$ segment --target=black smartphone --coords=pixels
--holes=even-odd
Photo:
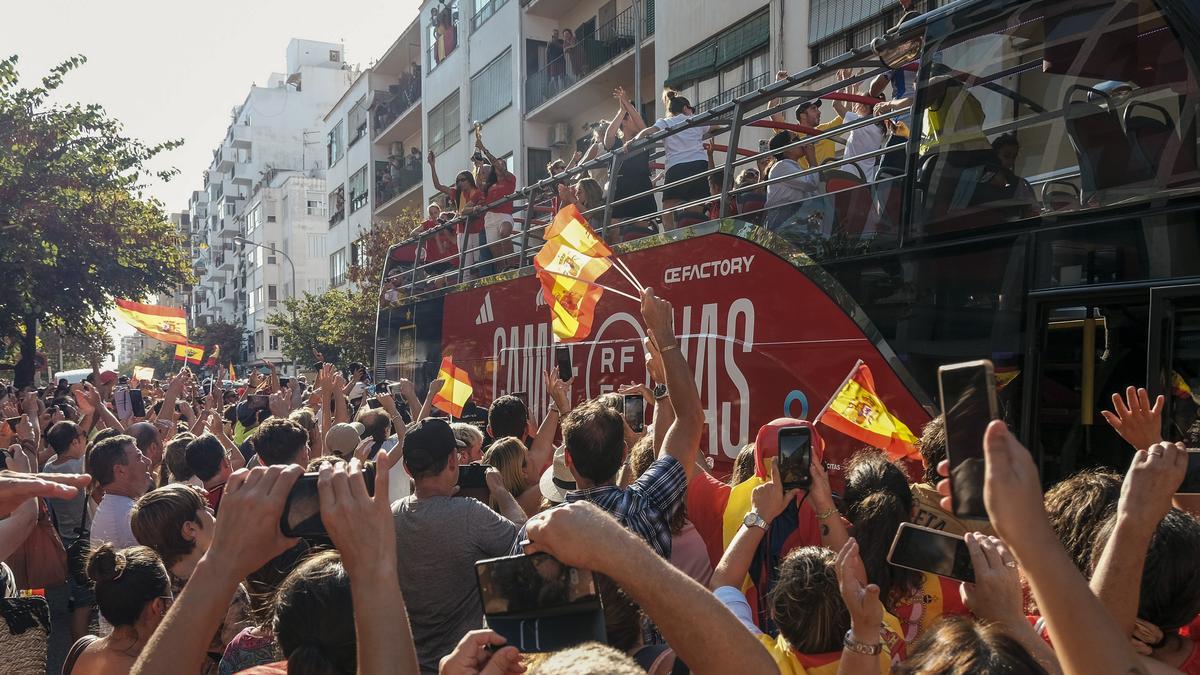
[[[250,409],[255,411],[260,410],[269,410],[269,396],[264,394],[253,394],[247,398]]]
[[[889,551],[887,560],[890,564],[965,582],[974,583],[975,579],[969,552],[962,537],[909,523],[902,523],[899,528]]]
[[[130,392],[128,388],[117,388],[113,394],[113,399],[115,411],[117,418],[122,420],[127,419],[133,416]]]
[[[1200,450],[1188,450],[1188,463],[1185,477],[1176,494],[1187,495],[1193,495],[1200,494]]]
[[[17,430],[18,425],[21,420],[21,416],[12,417],[5,420],[9,427],[11,431],[15,433]]]
[[[984,501],[984,482],[985,472],[983,440],[988,424],[998,416],[993,365],[988,359],[941,366],[938,370],[939,391],[945,423],[950,474],[951,496],[954,516],[987,519],[987,513]]]
[[[280,522],[280,530],[286,537],[326,537],[327,533],[320,516],[320,508],[317,484],[318,474],[314,472],[304,474],[296,481],[288,495]],[[366,484],[368,494],[373,495],[375,482],[375,463],[371,462],[363,466],[362,475]]]
[[[143,396],[140,389],[128,389],[130,406],[134,417],[146,417],[146,411]]]
[[[566,346],[560,345],[555,347],[555,361],[558,368],[560,380],[565,381],[570,380],[573,375],[570,348]]]
[[[368,409],[376,409],[381,408],[381,404],[376,397],[371,397],[367,398],[365,404]]]
[[[797,489],[807,489],[811,484],[811,453],[812,447],[811,430],[804,426],[791,426],[780,429],[779,434],[779,468],[784,490]]]
[[[644,406],[645,402],[643,398],[640,394],[629,394],[624,396],[623,401],[623,408],[624,418],[626,422],[634,432],[640,433],[645,430],[644,411]]]
[[[522,652],[552,652],[586,642],[607,642],[603,611],[592,573],[588,570],[569,566],[544,553],[538,553],[477,561],[476,568],[479,592],[488,627],[506,638],[507,644],[515,646]]]
[[[486,477],[487,466],[479,464],[459,465],[458,491],[455,496],[462,497],[472,497],[486,504],[490,496],[490,491],[487,486]]]

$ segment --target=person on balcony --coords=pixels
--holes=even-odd
[[[569,75],[572,81],[577,80],[585,75],[585,67],[584,54],[581,47],[577,42],[574,34],[571,29],[567,28],[563,30],[563,46],[569,68]]]
[[[716,132],[719,128],[712,126],[692,126],[663,139],[666,171],[662,205],[664,209],[670,210],[684,203],[707,199],[709,195],[707,182],[703,177],[695,178],[708,170],[707,152],[704,146],[704,136],[710,132]],[[640,139],[660,131],[672,130],[684,124],[696,114],[689,100],[671,88],[665,88],[662,101],[668,114],[637,134],[634,139]],[[663,213],[662,220],[664,229],[674,229],[674,218],[672,212]]]
[[[565,83],[566,64],[564,56],[565,52],[565,45],[559,30],[555,29],[548,44],[546,53],[547,63],[546,71],[549,83],[548,98],[554,95],[564,87]]]

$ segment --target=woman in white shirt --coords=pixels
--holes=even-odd
[[[686,180],[708,171],[707,155],[703,140],[706,133],[717,128],[710,126],[699,126],[684,130],[667,137],[663,141],[665,153],[665,166],[666,170],[662,204],[664,209],[670,210],[682,203],[710,198],[707,182],[703,177]],[[685,123],[696,114],[689,100],[668,87],[664,90],[663,99],[666,116],[637,134],[636,140],[663,130],[673,129]],[[664,229],[674,229],[674,215],[669,211],[662,215]]]

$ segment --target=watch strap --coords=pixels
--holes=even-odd
[[[844,648],[855,653],[870,656],[875,656],[880,654],[882,650],[882,641],[871,645],[854,640],[852,629],[847,631],[844,637]]]

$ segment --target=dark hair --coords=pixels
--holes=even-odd
[[[624,423],[620,414],[598,400],[593,400],[576,407],[562,421],[563,440],[566,451],[579,474],[596,483],[603,483],[613,478],[622,464],[624,452]]]
[[[308,434],[301,426],[292,421],[278,418],[270,418],[261,424],[250,437],[255,451],[264,465],[284,465],[296,463],[300,452],[308,441]]]
[[[1089,575],[1092,567],[1092,553],[1097,531],[1115,508],[1120,495],[1121,475],[1112,472],[1096,469],[1089,469],[1076,474],[1054,485],[1045,493],[1044,504],[1050,525],[1082,574]]]
[[[150,447],[161,438],[160,437],[158,430],[153,423],[147,422],[139,422],[127,428],[126,433],[135,438],[137,447],[144,453],[149,451]]]
[[[193,477],[194,473],[188,465],[186,455],[187,445],[196,438],[190,432],[177,435],[165,444],[162,464],[160,468],[160,486],[170,482],[183,482]]]
[[[171,597],[171,584],[166,570],[158,555],[147,546],[136,546],[119,550],[111,543],[104,543],[89,554],[86,565],[87,576],[94,584],[94,592],[101,615],[113,626],[130,626],[135,624],[148,604],[159,597]]]
[[[676,91],[670,88],[665,88],[663,94],[663,100],[664,106],[670,115],[674,116],[683,113],[684,109],[692,106],[686,97],[682,96]]]
[[[596,589],[603,609],[607,641],[608,645],[624,653],[628,653],[642,641],[642,610],[610,577],[599,574],[593,574]]]
[[[912,645],[908,649],[909,659],[892,667],[892,674],[911,675],[950,675],[960,673],[976,673],[981,675],[1002,674],[1008,675],[1019,674],[1045,675],[1047,671],[1028,651],[999,624],[982,624],[963,617],[945,616]]]
[[[494,400],[488,410],[488,422],[493,438],[497,439],[509,436],[524,439],[527,432],[529,415],[526,405],[520,398],[510,395],[504,395]]]
[[[56,423],[51,426],[45,435],[46,440],[56,453],[61,455],[68,451],[72,443],[79,437],[81,432],[78,426],[73,422],[64,420]]]
[[[126,450],[128,446],[137,446],[134,437],[123,435],[116,435],[97,443],[92,447],[86,463],[89,474],[102,486],[107,486],[115,480],[114,469],[115,465],[127,465]]]
[[[472,188],[478,189],[478,187],[473,174],[469,171],[463,171],[459,172],[456,176],[455,185],[461,180],[467,180]]]
[[[729,484],[733,486],[737,485],[755,475],[755,450],[756,446],[754,442],[750,442],[743,446],[735,459],[729,480]]]
[[[1020,146],[1015,133],[1008,133],[1002,134],[991,142],[991,146],[994,151],[998,151],[1004,147],[1010,147],[1019,148]]]
[[[897,600],[920,588],[922,581],[922,573],[890,565],[887,560],[888,552],[900,524],[910,521],[913,507],[913,498],[904,472],[889,461],[881,451],[869,449],[858,452],[849,461],[845,476],[844,500],[847,518],[851,522],[868,578],[880,588],[880,596],[885,606],[891,609]]]
[[[288,661],[288,673],[304,675],[354,673],[357,668],[354,618],[349,578],[337,551],[326,551],[309,558],[294,569],[280,585],[274,599],[273,630],[280,653]]]
[[[1158,525],[1149,544],[1140,585],[1138,617],[1159,627],[1165,633],[1174,633],[1195,619],[1200,612],[1200,575],[1196,575],[1196,561],[1200,559],[1200,521],[1186,512],[1172,508]],[[1116,517],[1114,513],[1097,529],[1092,556],[1093,565],[1098,561],[1115,527]]]
[[[182,526],[188,522],[199,522],[197,512],[208,507],[206,501],[192,486],[181,484],[171,484],[146,493],[135,502],[130,512],[130,521],[132,532],[139,543],[152,549],[161,556],[163,562],[168,568],[194,551],[196,543],[182,537]]]
[[[185,456],[188,467],[193,474],[202,481],[207,482],[219,474],[223,462],[226,458],[225,449],[219,440],[213,435],[206,432],[190,441],[185,448]]]
[[[769,141],[769,149],[772,153],[772,157],[777,161],[781,161],[785,159],[782,149],[796,141],[790,131],[782,130],[775,133]]]
[[[917,445],[918,449],[923,459],[924,467],[923,481],[930,485],[936,485],[940,479],[937,469],[939,463],[947,458],[947,440],[944,415],[938,415],[925,424]]]
[[[92,448],[105,440],[121,435],[121,431],[115,428],[105,428],[95,433],[92,437],[90,442],[91,444],[87,452],[89,456]]]
[[[310,552],[310,546],[304,539],[300,539],[296,545],[269,561],[259,569],[249,574],[244,582],[249,602],[248,613],[255,626],[270,630],[273,615],[273,602],[279,586],[296,567],[307,558]]]
[[[358,414],[356,421],[363,424],[366,429],[367,434],[377,443],[384,441],[390,436],[391,421],[388,415],[381,410],[365,409]]]
[[[831,550],[817,546],[804,546],[793,549],[779,565],[777,581],[768,594],[767,600],[780,632],[792,648],[803,654],[817,654],[841,650],[844,635],[850,629],[850,615],[841,597],[834,564],[835,556]]]

